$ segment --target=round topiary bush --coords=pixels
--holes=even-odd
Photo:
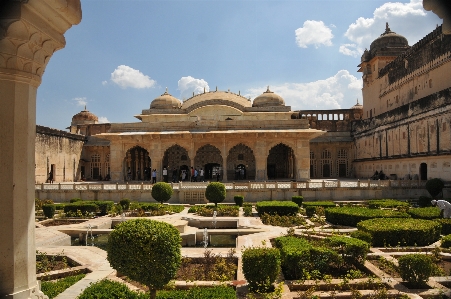
[[[425,196],[420,196],[418,202],[418,206],[421,207],[430,207],[432,206],[431,202],[432,198]]]
[[[225,185],[219,182],[212,182],[208,184],[205,192],[205,196],[209,202],[215,203],[216,208],[217,204],[222,202],[224,201],[226,196],[226,192]]]
[[[130,205],[131,203],[130,199],[126,198],[125,198],[119,201],[120,206],[122,206],[122,209],[126,211],[130,209]]]
[[[303,196],[292,196],[292,202],[296,203],[299,207],[301,207],[303,202]]]
[[[244,196],[240,195],[236,195],[235,194],[234,199],[235,204],[241,207],[243,206],[244,200]]]
[[[155,298],[157,289],[163,288],[170,280],[174,278],[181,263],[181,239],[180,234],[176,228],[168,223],[145,219],[135,219],[120,223],[109,235],[107,247],[107,258],[113,268],[132,279],[148,286],[151,291],[151,298]]]
[[[446,248],[451,248],[451,235],[446,235],[441,238],[441,247]]]
[[[266,292],[271,289],[272,284],[279,275],[281,264],[280,252],[277,248],[251,247],[245,249],[242,254],[242,267],[245,277],[249,284],[249,289],[253,292]]]
[[[170,199],[173,193],[173,189],[169,183],[162,182],[158,182],[152,186],[152,189],[151,194],[154,199],[162,204]]]
[[[52,218],[54,217],[56,208],[54,204],[45,204],[41,206],[45,217],[48,218]]]
[[[441,179],[437,178],[435,178],[427,181],[425,187],[426,189],[433,198],[435,198],[440,194],[441,194],[444,187],[444,183]]]

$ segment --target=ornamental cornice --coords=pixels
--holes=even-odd
[[[65,47],[65,42],[64,33],[73,25],[81,22],[81,11],[80,0],[31,0],[27,1],[11,1],[5,2],[1,5],[0,18],[0,78],[5,79],[28,83],[34,86],[39,86],[42,76],[49,61],[54,52]]]

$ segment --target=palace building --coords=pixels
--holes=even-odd
[[[387,178],[424,180],[434,177],[451,180],[451,76],[451,36],[443,34],[441,25],[413,46],[409,46],[406,38],[392,31],[387,23],[384,33],[371,43],[369,50],[365,50],[358,66],[363,80],[363,104],[358,103],[349,109],[292,111],[281,97],[268,89],[252,101],[231,91],[210,91],[195,95],[183,102],[166,92],[152,101],[149,108],[134,116],[140,121],[132,123],[98,124],[98,117],[85,109],[73,117],[69,131],[59,137],[80,141],[80,135],[84,138],[82,147],[59,147],[61,155],[53,155],[54,151],[44,151],[44,146],[37,146],[36,183],[45,182],[46,174],[51,170],[56,181],[101,180],[123,181],[128,180],[139,181],[150,180],[152,170],[156,169],[158,182],[163,179],[172,180],[190,179],[191,168],[203,171],[204,179],[226,181],[307,180],[311,178],[369,178],[382,171]],[[38,131],[37,144],[47,141]]]

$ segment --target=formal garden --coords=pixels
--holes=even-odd
[[[272,201],[246,202],[245,196],[235,196],[233,204],[224,204],[226,190],[223,184],[217,182],[208,184],[205,195],[210,204],[188,206],[165,204],[171,197],[173,191],[167,183],[155,184],[152,191],[154,202],[137,202],[125,199],[116,203],[112,201],[90,201],[74,198],[68,203],[54,203],[48,200],[36,200],[36,217],[38,226],[71,234],[81,246],[95,245],[93,235],[100,232],[105,235],[103,249],[109,265],[115,270],[114,274],[87,286],[77,298],[307,298],[450,298],[451,276],[451,219],[443,217],[443,210],[431,205],[431,200],[439,195],[443,186],[434,181],[427,187],[431,196],[408,201],[389,199],[378,199],[363,201],[304,201],[302,196],[293,196],[292,201]],[[52,299],[71,286],[82,283],[93,271],[74,260],[62,250],[58,255],[37,251],[37,272],[44,292]],[[93,228],[95,224],[107,219],[110,228]]]

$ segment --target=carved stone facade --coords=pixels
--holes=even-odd
[[[377,54],[369,58],[363,54],[360,69],[363,73],[364,84],[363,89],[364,103],[363,120],[352,122],[352,134],[355,141],[356,154],[354,162],[354,168],[358,177],[370,177],[377,171],[382,171],[388,176],[395,178],[425,180],[434,177],[451,180],[451,170],[450,166],[451,156],[451,81],[449,75],[451,71],[451,36],[443,34],[441,25],[424,38],[381,68],[376,68],[372,75],[367,70],[373,65],[377,65],[380,58],[388,58]]]

